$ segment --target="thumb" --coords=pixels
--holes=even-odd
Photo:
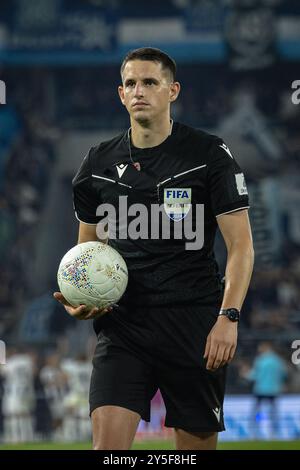
[[[71,306],[71,304],[69,304],[69,303],[64,297],[61,292],[55,292],[54,291],[53,296],[56,300],[64,305]]]
[[[54,291],[53,296],[56,300],[61,301],[63,298],[63,294],[62,296],[61,292],[55,292]]]

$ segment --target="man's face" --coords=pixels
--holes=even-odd
[[[175,101],[179,92],[179,84],[172,82],[170,73],[167,69],[163,69],[160,63],[149,61],[133,60],[126,63],[123,73],[123,85],[119,87],[118,91],[123,105],[125,105],[131,117],[138,122],[148,122],[169,111],[170,102]]]

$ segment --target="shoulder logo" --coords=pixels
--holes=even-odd
[[[239,174],[235,174],[236,185],[238,193],[240,196],[248,194],[247,186],[246,185],[245,178],[243,173],[237,173]]]
[[[212,410],[218,421],[219,422],[220,422],[221,416],[221,408],[219,407],[215,407],[217,408],[213,408]]]
[[[219,147],[226,151],[229,156],[233,159],[233,157],[229,149],[224,142],[223,144],[219,145]]]
[[[126,164],[118,164],[120,165],[116,165],[116,167],[118,174],[118,175],[120,179],[127,168],[128,166],[128,164],[124,165]]]

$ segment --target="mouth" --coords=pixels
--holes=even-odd
[[[136,103],[132,106],[133,108],[138,107],[143,107],[148,106],[148,104],[144,102],[138,102]]]

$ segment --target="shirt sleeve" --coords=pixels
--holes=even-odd
[[[208,182],[212,209],[215,217],[243,209],[249,208],[249,197],[244,175],[241,169],[224,142],[220,139],[214,143],[211,152],[210,158],[208,162]]]
[[[98,223],[100,218],[96,216],[97,207],[100,205],[99,199],[92,185],[91,155],[93,150],[93,147],[85,157],[79,169],[72,182],[73,188],[73,204],[76,218],[81,222],[88,224],[95,225]]]

